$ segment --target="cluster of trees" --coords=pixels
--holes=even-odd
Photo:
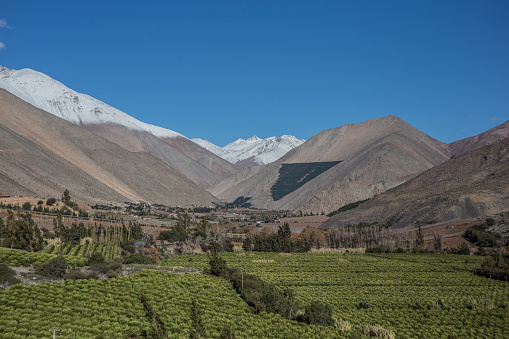
[[[504,254],[500,253],[493,253],[485,259],[480,269],[477,269],[473,272],[477,275],[486,277],[505,281],[509,281],[509,254],[507,253]]]
[[[143,202],[136,203],[130,202],[132,203],[128,203],[128,205],[125,209],[125,211],[133,215],[142,216],[149,215],[151,211],[151,207],[150,205]]]
[[[291,231],[288,223],[284,223],[284,225],[279,227],[278,232],[270,234],[262,233],[248,237],[243,242],[243,250],[250,251],[252,247],[253,251],[267,252],[305,252],[310,250],[311,244],[303,239],[302,237],[292,237]]]
[[[226,229],[215,225],[211,225],[204,216],[199,223],[192,225],[190,215],[186,213],[182,215],[178,215],[176,224],[169,231],[161,231],[157,238],[159,240],[164,240],[176,243],[185,243],[189,245],[193,242],[200,245],[203,251],[207,252],[214,247],[219,251],[233,251],[232,238],[225,237]]]
[[[0,220],[0,246],[5,247],[24,250],[32,252],[36,252],[42,250],[44,246],[44,240],[41,231],[34,221],[29,213],[20,214],[18,217],[14,217],[13,211],[8,211],[7,217],[5,222],[1,217]]]
[[[427,247],[423,246],[419,247],[413,247],[412,249],[399,247],[390,249],[392,248],[384,245],[380,245],[375,247],[370,247],[366,248],[366,253],[446,253],[451,254],[470,255],[471,251],[467,244],[462,243],[462,244],[455,248],[448,248],[443,250],[439,250],[438,247]]]
[[[67,271],[67,263],[66,259],[62,256],[57,256],[59,257],[54,258],[48,262],[42,263],[35,267],[35,273],[44,276],[54,279],[63,279]]]
[[[7,209],[14,210],[31,211],[45,213],[54,213],[55,209],[48,208],[56,203],[56,198],[48,198],[46,201],[46,207],[44,207],[44,201],[40,200],[34,205],[27,201],[22,206],[9,204],[5,205],[4,204],[0,204],[1,207],[6,207]],[[58,212],[59,214],[66,215],[77,216],[81,218],[88,218],[88,213],[84,210],[80,209],[78,204],[76,201],[72,201],[68,190],[65,190],[62,196],[62,201],[64,205]]]
[[[6,284],[10,285],[19,284],[20,280],[16,278],[16,272],[12,269],[6,264],[2,263],[0,263],[0,285],[4,285]]]
[[[137,222],[129,222],[128,225],[104,227],[102,224],[96,225],[87,228],[83,223],[72,223],[68,228],[63,222],[62,215],[58,215],[53,221],[54,236],[60,238],[65,243],[78,244],[83,238],[90,237],[93,242],[102,244],[111,243],[119,243],[124,244],[136,239],[142,239],[143,235],[142,227]]]
[[[40,229],[34,221],[30,213],[23,213],[16,216],[12,211],[8,211],[6,221],[0,217],[0,247],[10,248],[24,250],[31,252],[39,252],[44,248],[45,244],[44,238],[60,238],[63,243],[77,245],[84,239],[90,240],[95,243],[102,244],[106,244],[117,243],[126,248],[130,246],[134,249],[133,242],[144,237],[144,233],[141,226],[137,223],[131,221],[128,225],[105,227],[97,224],[88,228],[82,223],[73,222],[69,227],[63,223],[62,216],[58,215],[53,221],[53,234],[46,228]]]
[[[157,239],[160,240],[167,240],[173,242],[182,242],[186,240],[190,234],[190,217],[186,212],[182,217],[179,213],[177,222],[175,226],[171,230],[165,231],[161,231]],[[210,226],[204,217],[203,221],[206,228],[208,224],[208,228],[210,231]]]
[[[99,274],[104,274],[109,278],[113,278],[118,276],[121,270],[122,263],[121,259],[117,259],[106,262],[104,256],[100,253],[93,253],[88,260],[91,271],[87,273],[83,272],[80,268],[69,265],[64,256],[59,256],[54,258],[48,262],[45,262],[35,266],[35,273],[52,279],[68,279],[72,280],[89,279],[99,279]]]
[[[424,252],[436,252],[440,253],[444,251],[443,236],[435,235],[432,243],[425,244],[421,228],[410,238],[405,234],[391,229],[389,225],[379,225],[375,223],[363,223],[342,227],[328,229],[327,231],[309,227],[305,229],[298,235],[291,234],[289,226],[286,222],[284,226],[280,226],[277,233],[273,232],[270,228],[264,228],[260,234],[248,235],[242,244],[245,251],[251,250],[265,252],[304,252],[314,248],[318,249],[326,247],[331,248],[368,248],[370,252],[380,253],[403,252],[419,253]]]
[[[62,196],[61,200],[64,204],[64,205],[69,207],[74,210],[78,210],[79,208],[79,207],[76,201],[71,201],[70,191],[67,189],[66,188]]]
[[[469,241],[480,247],[494,247],[500,244],[502,238],[500,234],[495,233],[488,230],[495,222],[493,218],[487,218],[485,223],[472,226],[467,229],[464,234],[464,237]]]
[[[312,302],[304,308],[304,312],[297,312],[299,308],[297,303],[294,299],[292,291],[289,288],[281,289],[263,281],[258,277],[254,275],[244,273],[235,268],[228,268],[224,259],[221,258],[215,249],[209,256],[210,273],[217,276],[220,276],[230,281],[238,294],[254,309],[256,313],[263,312],[279,314],[285,318],[291,320],[295,320],[312,324],[317,324],[329,326],[335,325],[332,315],[332,309],[327,305],[317,302]]]

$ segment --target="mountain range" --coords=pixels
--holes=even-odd
[[[206,188],[239,171],[234,165],[197,145],[181,134],[170,130],[144,123],[90,96],[76,92],[44,74],[29,69],[13,70],[2,67],[0,71],[0,88],[3,88],[32,105],[61,118],[84,128],[132,152],[146,152],[160,159],[185,175],[201,187]]]
[[[509,121],[479,135],[448,144],[433,139],[401,119],[392,115],[354,124],[344,125],[317,134],[306,141],[290,136],[263,139],[254,136],[246,140],[240,139],[222,148],[202,139],[189,139],[177,132],[143,123],[116,109],[91,97],[71,90],[45,74],[26,69],[18,71],[0,68],[0,87],[10,92],[1,91],[2,120],[0,125],[3,135],[0,141],[1,174],[0,190],[18,194],[52,197],[65,188],[76,191],[76,195],[88,201],[96,199],[112,201],[143,200],[148,202],[182,205],[209,205],[214,203],[242,201],[245,204],[262,209],[290,210],[303,213],[328,213],[350,203],[371,198],[370,202],[362,205],[367,208],[383,197],[400,191],[422,176],[430,175],[428,183],[423,186],[430,189],[418,189],[428,196],[418,198],[425,202],[433,193],[431,183],[443,170],[451,175],[441,186],[459,176],[461,166],[448,165],[465,158],[494,152],[488,148],[509,137]],[[330,220],[340,225],[348,215],[351,220],[367,220],[375,217],[401,224],[416,221],[407,216],[384,217],[374,212],[352,218],[352,213]],[[504,207],[474,209],[478,215]],[[461,217],[464,213],[440,214],[440,218]],[[420,215],[419,223],[439,214]],[[503,155],[494,158],[496,163],[503,163]],[[29,126],[35,120],[39,126]],[[79,143],[72,138],[78,135]],[[481,179],[479,175],[471,177]]]
[[[389,116],[324,131],[314,136],[298,147],[290,151],[278,160],[268,165],[245,169],[209,188],[210,192],[223,201],[233,201],[238,200],[250,203],[251,207],[295,211],[305,213],[327,213],[351,203],[371,198],[400,185],[436,166],[468,152],[509,137],[509,121],[479,135],[448,144],[443,143],[430,137],[399,118],[393,116]]]
[[[305,140],[300,140],[292,136],[272,137],[265,139],[253,137],[246,140],[240,139],[221,148],[201,139],[193,139],[194,144],[185,136],[177,132],[142,122],[123,112],[107,104],[85,94],[78,93],[44,74],[30,69],[13,70],[0,66],[0,88],[3,88],[32,105],[86,129],[133,152],[144,151],[157,157],[174,167],[202,187],[206,188],[235,173],[240,168],[265,164],[275,161],[291,149],[301,144]],[[196,145],[200,146],[212,153],[212,155]]]
[[[37,108],[1,88],[0,90],[0,190],[11,194],[41,198],[59,197],[65,189],[69,190],[72,196],[79,201],[90,203],[140,201],[165,204],[171,206],[211,205],[220,201],[172,167],[159,159],[145,152],[131,152],[85,129]]]
[[[420,225],[482,217],[508,211],[509,207],[509,137],[490,144],[474,149],[436,166],[407,182],[397,187],[377,196],[354,209],[335,215],[323,227],[331,227],[366,222],[376,222],[390,224],[396,227],[404,227],[408,225]]]
[[[279,137],[270,137],[265,139],[261,139],[256,136],[246,139],[239,139],[223,147],[219,147],[208,141],[197,138],[191,140],[220,157],[236,165],[240,168],[245,168],[255,166],[268,164],[277,160],[289,151],[305,142],[305,140],[289,135],[284,135]]]
[[[246,169],[210,188],[210,192],[222,200],[233,201],[240,196],[247,198],[254,207],[281,210],[299,210],[305,213],[326,213],[338,207],[355,201],[362,200],[396,186],[449,158],[449,153],[447,145],[431,138],[397,117],[390,116],[356,124],[346,125],[319,133],[275,162],[264,166]],[[284,180],[281,170],[284,164],[308,164],[308,170],[304,170],[299,177],[292,180],[303,184],[289,189],[285,195],[279,199],[274,199],[279,180]],[[302,180],[316,167],[324,163],[333,165],[309,181]]]

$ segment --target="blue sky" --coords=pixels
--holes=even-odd
[[[190,137],[200,137],[221,146],[240,138],[289,134],[306,139],[323,130],[387,115],[396,115],[438,140],[450,142],[483,132],[509,119],[509,1],[366,1],[273,1],[254,0],[232,1],[50,1],[3,0],[0,6],[0,65],[14,69],[29,68],[45,73],[75,90],[93,96],[145,122],[168,128]]]

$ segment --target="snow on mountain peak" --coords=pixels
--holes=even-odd
[[[254,142],[262,140],[255,135],[251,137],[246,140],[248,142]]]
[[[29,69],[15,70],[0,66],[0,87],[6,90],[32,105],[77,125],[112,124],[121,125],[131,130],[148,132],[158,137],[165,138],[186,137],[181,134],[167,129],[142,122],[115,108],[88,95],[79,93],[67,87],[63,84],[42,73]],[[292,136],[286,135],[261,139],[255,135],[245,140],[241,138],[221,148],[205,140],[199,139],[192,139],[194,142],[222,158],[234,164],[246,160],[245,166],[270,163],[280,158],[290,150],[302,144],[305,140],[300,140]]]
[[[145,131],[162,138],[168,137],[172,138],[179,137],[185,137],[178,133],[167,129],[142,122],[115,108],[88,95],[79,93],[67,87],[63,84],[42,73],[29,69],[13,70],[0,66],[0,88],[3,88],[27,102],[39,108],[77,125],[110,124],[122,125],[132,130]]]
[[[275,161],[292,149],[300,145],[305,141],[289,135],[285,135],[278,137],[270,137],[266,139],[261,139],[256,136],[254,136],[245,140],[241,138],[221,148],[205,140],[199,139],[190,139],[210,151],[228,161],[235,164],[247,160],[251,158],[250,165],[258,165],[267,164]]]

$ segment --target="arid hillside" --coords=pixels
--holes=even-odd
[[[324,226],[330,227],[362,222],[369,222],[390,223],[396,227],[413,227],[421,225],[458,220],[477,218],[481,218],[509,210],[509,137],[500,141],[475,149],[434,167],[402,185],[377,196],[354,209],[332,217]]]
[[[161,160],[177,170],[204,189],[215,184],[239,171],[239,168],[214,154],[186,138],[182,137],[162,138],[145,131],[131,130],[122,125],[110,124],[93,124],[81,126],[93,133],[106,139],[132,152],[146,152]]]
[[[53,196],[58,197],[68,188],[74,198],[89,202],[112,201],[142,201],[180,206],[201,205],[209,205],[218,200],[167,164],[151,155],[143,152],[131,152],[88,131],[46,112],[36,108],[4,90],[0,90],[0,191],[6,192],[12,195],[23,195],[43,198]]]
[[[389,116],[356,124],[347,125],[324,131],[314,136],[276,162],[268,165],[244,170],[210,188],[210,192],[222,200],[231,202],[241,196],[248,198],[254,207],[273,209],[298,210],[315,213],[330,212],[346,204],[371,197],[403,183],[430,168],[449,159],[449,149],[447,145],[432,138],[397,117]],[[309,164],[309,173],[303,173],[299,177],[293,178],[296,183],[290,192],[280,198],[281,193],[276,191],[284,164]],[[334,166],[318,174],[316,168],[326,162],[337,162]],[[307,175],[312,173],[317,176],[308,181]]]
[[[471,150],[493,143],[505,138],[509,137],[509,121],[506,122],[478,135],[471,137],[459,140],[450,144],[449,145],[450,151],[453,158]]]
[[[15,70],[0,66],[0,86],[30,104],[65,120],[85,128],[94,133],[132,152],[145,152],[160,159],[202,187],[208,187],[240,170],[232,164],[191,141],[181,134],[171,130],[145,123],[105,103],[90,96],[75,91],[54,79],[42,73],[29,69]],[[197,122],[189,121],[190,125]]]

